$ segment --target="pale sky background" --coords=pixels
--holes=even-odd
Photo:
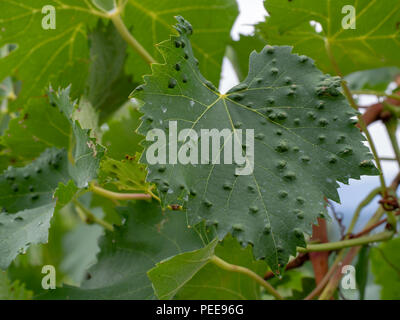
[[[339,190],[341,201],[341,205],[336,206],[337,210],[346,214],[345,223],[348,223],[351,216],[357,205],[368,192],[379,185],[379,181],[378,177],[371,177],[365,176],[360,180],[351,180],[349,185],[342,185]],[[253,25],[263,20],[267,13],[263,5],[263,0],[237,0],[240,10],[240,14],[233,27],[231,35],[234,40],[238,40],[240,34],[251,35],[254,31]],[[385,128],[379,121],[369,126],[369,130],[372,136],[378,152],[379,156],[390,157],[394,157],[394,153],[388,138]],[[237,77],[229,61],[225,58],[223,66],[221,83],[220,84],[220,91],[225,92],[238,83]],[[398,167],[395,161],[383,161],[382,164],[386,183],[389,184],[398,171]],[[361,222],[365,221],[374,211],[377,207],[376,201],[363,211]],[[359,105],[368,105],[377,102],[376,98],[369,96],[362,96],[359,101]],[[400,139],[400,134],[397,132],[398,139]]]

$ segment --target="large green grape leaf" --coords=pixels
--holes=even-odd
[[[381,298],[384,299],[396,300],[400,299],[400,238],[397,238],[382,244],[372,249],[370,254],[371,256],[371,268],[375,278],[375,282],[379,284],[382,287],[381,292]]]
[[[295,255],[296,246],[304,246],[303,231],[311,232],[311,226],[319,215],[324,216],[324,196],[339,202],[337,181],[347,183],[349,179],[378,173],[371,161],[372,156],[362,142],[364,138],[355,126],[354,113],[339,90],[340,79],[323,75],[309,58],[292,54],[290,47],[266,47],[259,53],[253,52],[250,57],[249,74],[245,80],[226,94],[220,94],[200,73],[188,38],[192,28],[181,17],[177,28],[182,33],[158,45],[167,63],[153,65],[153,75],[145,77],[145,84],[135,89],[132,96],[146,102],[140,110],[145,114],[139,132],[145,135],[150,132],[149,140],[161,139],[154,136],[150,129],[168,130],[170,121],[176,121],[177,131],[192,128],[200,138],[201,129],[230,130],[224,144],[239,140],[239,129],[254,129],[254,171],[248,175],[238,175],[235,164],[198,164],[150,164],[146,156],[148,150],[151,155],[155,148],[150,141],[145,141],[146,149],[141,160],[149,165],[148,181],[157,183],[164,203],[169,204],[186,202],[190,224],[194,224],[203,219],[216,226],[221,240],[229,231],[242,242],[253,244],[255,257],[266,257],[271,268],[276,271],[286,263],[290,254]],[[200,141],[188,141],[184,146],[192,150],[201,145]],[[173,140],[165,145],[160,140],[160,153],[174,145]],[[177,151],[182,147],[182,141],[178,141]],[[222,148],[219,144],[218,148],[222,155]],[[252,149],[249,142],[246,149]],[[247,163],[253,162],[248,156]]]
[[[229,263],[242,266],[247,268],[262,276],[267,268],[265,262],[261,261],[254,261],[251,247],[243,248],[233,237],[227,236],[220,245],[216,240],[212,242],[204,248],[191,252],[184,253],[176,256],[168,260],[158,263],[155,268],[151,269],[148,274],[157,295],[159,299],[170,299],[174,298],[180,300],[190,299],[209,300],[234,299],[245,300],[249,299],[252,300],[259,299],[261,290],[258,284],[254,281],[250,280],[247,276],[232,272],[223,270],[210,262],[210,258],[215,255]]]
[[[108,232],[100,241],[100,252],[97,258],[98,262],[87,271],[91,278],[84,280],[80,288],[66,286],[57,289],[43,296],[43,299],[155,299],[151,283],[146,274],[157,262],[181,253],[198,249],[202,247],[208,243],[206,231],[196,228],[187,228],[185,215],[181,212],[177,213],[173,212],[162,213],[159,205],[154,202],[150,203],[142,201],[130,204],[127,208],[122,208],[120,212],[125,219],[125,223],[120,227],[116,227],[115,232]]]
[[[238,14],[237,4],[235,0],[194,0],[190,1],[186,0],[165,1],[149,0],[145,1],[135,0],[128,0],[125,10],[125,20],[128,27],[133,27],[131,31],[133,35],[147,50],[156,60],[162,60],[161,56],[154,45],[166,38],[173,30],[171,26],[174,20],[174,16],[184,14],[196,27],[196,31],[193,37],[193,47],[200,64],[201,72],[217,85],[219,84],[221,68],[226,46],[230,40],[230,32],[233,24]],[[139,74],[148,74],[152,70],[145,64],[144,64],[138,54],[130,49],[131,53],[127,63],[127,68]]]
[[[400,20],[400,3],[396,0],[377,1],[357,0],[299,0],[293,1],[265,0],[265,8],[271,16],[266,18],[266,22],[258,25],[258,29],[267,42],[272,45],[293,45],[296,53],[304,54],[316,59],[318,67],[326,72],[335,73],[326,50],[326,44],[329,43],[333,55],[342,73],[347,74],[355,71],[386,66],[400,66],[397,53],[400,49],[400,36],[398,24]],[[352,5],[356,11],[356,29],[343,29],[342,20],[350,12],[342,13],[342,7]],[[314,27],[310,25],[310,21],[315,21],[321,24],[322,32],[317,32]]]
[[[0,80],[11,75],[24,82],[18,101],[22,103],[30,96],[39,96],[43,94],[46,87],[50,81],[55,85],[60,85],[56,82],[59,74],[69,75],[68,83],[81,84],[82,74],[87,74],[89,54],[86,31],[86,26],[93,26],[98,18],[94,9],[88,1],[74,0],[30,0],[18,1],[9,0],[0,2],[0,47],[9,44],[16,44],[18,48],[6,57],[0,60]],[[50,12],[45,10],[46,14],[42,14],[42,8],[48,6],[54,6],[56,16],[56,29],[43,29],[42,21]],[[72,68],[75,72],[66,72]]]

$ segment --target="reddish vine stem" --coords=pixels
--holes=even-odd
[[[329,255],[329,251],[324,251],[322,252],[310,252],[309,255],[311,262],[313,266],[316,284],[318,285],[322,280],[328,271],[329,269],[329,261],[328,263]],[[313,225],[313,231],[311,240],[320,242],[321,243],[325,243],[329,242],[327,234],[327,228],[325,219],[318,218],[318,225]]]
[[[397,99],[390,98],[386,98],[382,103],[377,103],[366,107],[367,109],[362,116],[362,117],[364,121],[367,126],[374,122],[379,120],[386,121],[391,117],[391,116],[390,112],[384,110],[384,103],[388,103],[395,106],[399,106],[400,108],[400,101]],[[396,82],[399,87],[400,85],[400,76],[396,78]],[[400,93],[394,93],[398,95]]]

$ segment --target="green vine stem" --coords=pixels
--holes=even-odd
[[[103,197],[113,200],[149,200],[153,197],[152,196],[151,194],[139,193],[119,193],[110,191],[102,188],[93,184],[91,184],[89,190]]]
[[[360,204],[358,206],[352,218],[350,225],[346,234],[346,239],[349,237],[352,232],[353,231],[362,209],[370,203],[375,197],[377,195],[381,192],[381,187],[380,187],[373,189],[367,196],[364,200],[362,200]]]
[[[110,231],[114,231],[114,227],[112,225],[105,221],[97,217],[80,203],[79,201],[75,200],[73,200],[74,205],[75,204],[77,212],[82,221],[88,224],[94,224],[94,223],[102,226],[106,229]]]
[[[335,242],[331,242],[318,244],[313,244],[307,245],[307,248],[303,248],[299,247],[297,249],[298,252],[303,252],[303,253],[307,252],[328,251],[341,249],[351,247],[362,245],[374,242],[385,241],[391,239],[394,233],[391,231],[386,231],[369,236]]]
[[[115,26],[121,36],[150,66],[152,63],[156,63],[156,61],[148,52],[136,39],[129,31],[123,21],[120,14],[120,10],[118,7],[117,9],[110,13],[108,16],[111,20]]]
[[[384,92],[375,91],[371,90],[354,90],[350,93],[357,95],[374,95],[380,97],[385,97],[397,100],[400,100],[400,95],[392,94],[387,94]]]
[[[210,261],[222,269],[233,272],[235,272],[243,274],[251,278],[266,289],[266,291],[272,295],[277,299],[279,300],[283,300],[283,298],[270,284],[257,274],[251,270],[247,268],[240,266],[231,264],[218,257],[214,255],[214,256],[211,257]]]

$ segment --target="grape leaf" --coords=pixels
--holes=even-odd
[[[4,211],[0,215],[0,226],[1,230],[0,243],[0,268],[5,269],[18,254],[24,252],[33,243],[43,243],[47,241],[49,225],[56,204],[53,198],[53,194],[59,183],[68,181],[68,163],[65,151],[54,149],[48,149],[35,161],[23,168],[13,168],[11,167],[0,176],[0,205]]]
[[[68,148],[70,137],[72,133],[70,124],[63,114],[57,108],[53,107],[49,104],[47,99],[31,99],[28,103],[19,117],[13,119],[9,122],[9,126],[1,140],[6,149],[4,153],[17,159],[17,163],[23,164],[31,161],[41,154],[45,149],[50,147],[63,148]]]
[[[224,95],[219,93],[199,72],[188,38],[192,30],[188,22],[178,16],[179,24],[175,27],[182,33],[158,45],[167,62],[162,65],[153,65],[153,74],[145,77],[145,84],[135,89],[132,96],[145,102],[141,110],[145,115],[138,132],[145,135],[153,128],[167,131],[171,120],[177,121],[177,132],[191,127],[200,138],[202,129],[226,129],[231,132],[223,143],[232,143],[232,139],[238,139],[238,129],[253,129],[255,138],[254,155],[254,171],[249,175],[236,175],[236,165],[201,164],[149,164],[145,157],[152,141],[143,142],[146,148],[141,161],[149,165],[148,180],[157,184],[164,204],[186,202],[189,220],[192,225],[203,219],[216,226],[220,239],[230,232],[244,244],[253,243],[256,258],[266,257],[268,263],[274,272],[287,263],[289,255],[295,255],[297,246],[304,246],[303,231],[311,233],[311,225],[319,215],[325,216],[324,196],[339,202],[337,181],[347,183],[350,178],[358,178],[364,174],[370,175],[378,173],[371,161],[372,156],[362,142],[364,138],[354,126],[354,113],[339,90],[340,79],[322,74],[308,57],[291,54],[290,47],[266,47],[259,53],[253,52],[250,57],[249,75],[243,82]],[[200,141],[178,142],[177,150],[188,144],[197,147]],[[172,145],[172,141],[165,146],[166,151]]]
[[[371,249],[370,256],[371,254],[371,268],[375,278],[375,282],[381,286],[381,298],[384,299],[396,300],[400,299],[400,238],[396,238]]]
[[[286,272],[281,278],[276,277],[272,278],[269,282],[279,293],[282,297],[287,298],[293,297],[295,291],[299,291],[299,292],[303,291],[303,280],[305,276],[302,272],[295,270],[290,270]],[[265,292],[265,297],[269,300],[273,299],[273,296]]]
[[[77,187],[80,188],[87,186],[88,182],[96,178],[100,161],[104,154],[104,147],[98,144],[95,139],[90,138],[90,129],[83,129],[78,121],[73,120],[73,112],[75,108],[75,103],[70,100],[70,87],[57,92],[49,91],[49,100],[58,107],[61,112],[65,115],[71,126],[74,137],[74,142],[72,146],[72,154],[74,163],[70,168],[70,174],[76,183]]]
[[[73,180],[69,180],[67,184],[66,185],[60,182],[56,191],[54,194],[54,197],[57,201],[57,207],[61,209],[63,207],[69,203],[78,190]]]
[[[41,272],[43,265],[53,265],[57,271],[56,278],[58,284],[64,281],[71,281],[74,277],[73,270],[61,268],[62,263],[70,255],[64,246],[65,238],[70,236],[76,228],[83,224],[81,220],[76,213],[73,206],[66,206],[59,210],[57,208],[51,222],[47,244],[33,245],[27,250],[26,254],[19,255],[7,269],[7,273],[10,280],[19,280],[25,284],[28,289],[34,292],[40,292],[43,290],[41,282],[44,275]],[[79,238],[87,242],[81,242],[77,248],[67,247],[72,251],[71,256],[75,252],[79,252],[79,247],[85,246],[90,242],[91,230],[99,228],[99,226],[91,225],[88,230],[86,239]],[[84,257],[87,259],[92,255],[88,254]],[[81,259],[81,264],[85,263],[85,259]]]
[[[144,2],[137,0],[128,0],[125,10],[126,23],[129,28],[133,28],[131,31],[133,35],[147,50],[156,60],[163,59],[153,45],[168,37],[169,33],[174,30],[170,27],[172,25],[174,16],[184,13],[186,17],[196,24],[197,30],[193,37],[193,47],[197,57],[201,65],[201,71],[212,81],[217,85],[220,78],[221,68],[226,46],[230,40],[230,31],[238,13],[237,4],[235,0],[213,0],[189,1],[185,0],[167,1],[148,0]],[[127,63],[127,70],[132,70],[136,73],[141,74],[147,74],[151,71],[148,65],[144,64],[138,54],[129,48],[130,54]],[[140,29],[135,27],[140,25]]]
[[[227,56],[231,62],[240,81],[244,80],[248,72],[249,63],[248,58],[250,53],[254,50],[261,50],[266,44],[264,40],[257,35],[249,36],[244,35],[240,35],[240,39],[237,41],[232,41],[229,46],[229,50],[227,52]]]
[[[11,282],[8,278],[6,273],[1,271],[0,272],[0,300],[29,300],[33,297],[33,292],[26,289],[24,284],[22,284],[17,280],[13,282]]]
[[[90,129],[82,129],[78,121],[73,120],[73,114],[76,104],[70,101],[69,88],[56,92],[50,90],[48,95],[52,104],[57,107],[69,125],[71,129],[73,139],[70,139],[69,152],[62,149],[47,149],[33,162],[22,168],[15,168],[11,167],[0,176],[0,205],[8,214],[0,214],[0,219],[3,225],[7,230],[0,238],[0,249],[3,253],[0,259],[0,268],[6,268],[19,252],[24,251],[32,243],[41,243],[47,241],[49,224],[55,208],[57,198],[59,199],[58,206],[60,208],[70,201],[78,189],[87,186],[88,182],[96,178],[100,161],[104,153],[104,148],[96,143],[95,139],[90,138]],[[39,132],[41,128],[34,123],[33,128]],[[19,216],[7,215],[12,212]]]
[[[218,239],[215,239],[205,247],[195,251],[180,254],[161,262],[157,263],[155,268],[148,271],[148,275],[153,285],[157,297],[162,300],[169,300],[173,298],[182,287],[183,287],[210,262],[210,258],[214,255],[215,248],[218,243]]]
[[[319,68],[326,72],[335,73],[326,50],[326,43],[330,44],[332,53],[342,73],[347,74],[356,71],[386,66],[400,66],[396,52],[400,50],[400,37],[398,23],[400,19],[400,4],[397,0],[377,1],[337,0],[333,1],[325,0],[299,0],[293,1],[265,0],[265,8],[271,16],[266,18],[266,22],[258,25],[259,32],[270,45],[293,45],[296,53],[304,54],[316,59]],[[342,13],[342,8],[347,5],[352,5],[356,11],[356,29],[343,29],[342,20],[348,13]],[[323,30],[319,33],[314,27],[310,25],[310,21],[315,21],[321,24]]]
[[[47,149],[37,160],[22,168],[15,168],[11,167],[4,172],[0,177],[0,207],[5,211],[9,213],[15,213],[28,208],[36,208],[53,202],[53,194],[55,190],[60,182],[66,184],[70,178],[68,174],[68,162],[65,150],[54,149]]]
[[[209,262],[211,257],[215,255],[228,262],[237,265],[243,266],[250,269],[262,277],[267,267],[263,261],[254,261],[250,246],[243,248],[233,237],[229,236],[220,244],[215,240],[203,248],[195,251],[181,254],[170,259],[159,263],[147,273],[153,284],[156,294],[159,299],[170,299],[175,298],[179,300],[192,299],[206,300],[237,299],[241,300],[250,299],[252,300],[260,298],[260,289],[259,285],[245,276],[240,274],[223,270]]]
[[[107,156],[116,160],[122,160],[127,155],[133,156],[138,152],[142,152],[143,148],[139,144],[143,137],[135,132],[140,123],[140,118],[141,114],[135,109],[127,108],[127,114],[124,114],[117,118],[113,118],[108,121],[108,130],[103,135],[102,140],[102,144],[107,147]]]
[[[48,235],[48,230],[50,227],[50,221],[53,215],[55,203],[51,203],[43,206],[21,211],[16,214],[0,214],[0,226],[2,230],[0,241],[0,268],[6,269],[11,262],[18,254],[25,253],[31,244],[47,243]]]
[[[100,117],[101,121],[111,114],[127,100],[132,84],[132,78],[124,74],[124,67],[126,56],[126,43],[121,37],[112,23],[110,21],[107,26],[100,20],[94,30],[89,33],[89,40],[91,44],[90,51],[91,60],[92,62],[89,69],[88,83],[88,87],[86,95],[88,99],[94,107],[100,111]]]
[[[96,101],[95,107],[102,110],[100,117],[101,122],[125,99],[132,79],[123,74],[122,68],[125,57],[125,44],[110,23],[106,30],[100,34],[100,26],[91,33],[92,46],[89,56],[89,46],[87,40],[88,30],[93,30],[100,17],[110,19],[102,10],[107,12],[115,8],[115,1],[93,1],[67,0],[26,0],[23,5],[13,1],[3,1],[0,5],[0,23],[6,25],[1,29],[0,48],[10,44],[18,47],[13,53],[0,60],[0,80],[11,75],[24,82],[16,107],[23,105],[29,97],[43,95],[45,87],[50,81],[54,87],[72,85],[71,93],[74,98],[81,95],[85,80],[89,74],[88,85],[90,98]],[[150,38],[147,33],[137,33],[138,28],[133,29],[134,34],[147,50],[157,53],[154,49],[153,44],[168,34],[169,20],[180,11],[185,11],[190,16],[197,19],[202,27],[195,39],[196,49],[203,63],[203,71],[216,82],[219,78],[225,47],[220,45],[230,40],[230,29],[237,15],[237,6],[234,0],[203,1],[200,5],[185,1],[174,1],[172,8],[170,3],[148,1],[144,4],[134,0],[122,4],[128,29],[139,25],[152,30]],[[130,47],[130,57],[126,69],[137,78],[150,70]],[[47,29],[41,26],[50,12],[41,10],[54,6],[56,17],[56,29]],[[214,33],[213,40],[208,37],[208,33]],[[93,60],[89,70],[89,59]],[[23,32],[29,27],[29,33]],[[111,86],[106,87],[107,81]],[[100,64],[100,60],[107,63]],[[219,18],[215,19],[217,12]],[[101,92],[101,87],[106,89]]]
[[[103,232],[103,228],[98,225],[89,225],[81,224],[66,234],[63,240],[63,248],[65,253],[62,261],[60,265],[60,270],[68,275],[71,280],[78,284],[82,281],[86,273],[86,269],[96,261],[96,256],[99,250],[98,241]],[[92,212],[95,213],[94,209]]]
[[[364,300],[365,298],[365,290],[367,285],[368,277],[369,262],[370,246],[363,246],[359,252],[356,267],[356,281],[358,288],[360,300]]]
[[[66,286],[59,288],[40,297],[44,299],[155,299],[151,283],[145,273],[157,262],[180,253],[201,248],[208,242],[207,236],[203,230],[195,228],[187,228],[185,215],[181,213],[169,212],[163,214],[159,205],[155,203],[135,202],[125,208],[121,208],[120,212],[125,219],[125,223],[120,227],[116,227],[115,232],[108,232],[100,241],[100,252],[97,258],[98,262],[87,271],[91,278],[83,281],[81,288]]]
[[[50,88],[48,94],[50,102],[31,100],[19,117],[11,120],[9,126],[1,140],[2,144],[6,147],[5,154],[15,157],[19,162],[23,164],[37,157],[47,148],[51,147],[64,148],[73,150],[73,156],[76,161],[74,168],[71,170],[83,170],[80,174],[70,173],[75,177],[79,187],[88,181],[94,178],[100,160],[104,152],[104,148],[97,144],[96,139],[89,136],[99,136],[96,119],[91,106],[83,98],[78,107],[76,102],[71,101],[70,95],[71,87],[69,87],[55,92]]]
[[[135,157],[128,157],[128,159],[119,161],[110,158],[106,158],[101,164],[101,170],[99,176],[100,182],[105,184],[110,183],[116,186],[119,190],[132,191],[146,191],[150,189],[150,185],[145,181],[146,175],[145,165],[139,164],[137,160],[140,156],[138,153]]]
[[[24,2],[16,1],[0,1],[0,22],[2,26],[0,41],[0,47],[9,44],[16,44],[18,48],[6,57],[0,60],[0,80],[8,76],[14,76],[24,82],[18,101],[23,104],[31,96],[39,96],[43,94],[46,87],[50,81],[55,85],[60,85],[54,82],[58,77],[58,73],[66,73],[66,69],[73,68],[76,72],[69,72],[70,77],[67,83],[81,83],[81,74],[87,74],[89,54],[86,31],[86,26],[94,26],[97,19],[96,13],[93,7],[89,6],[87,1],[75,0],[62,1],[50,0],[24,0]],[[49,11],[42,15],[42,9],[46,6],[54,6],[56,16],[56,29],[43,29],[42,20],[48,15]],[[78,63],[79,73],[75,68]]]
[[[345,79],[348,83],[349,88],[352,90],[358,90],[367,89],[372,90],[385,91],[390,83],[394,80],[396,76],[400,75],[400,69],[396,67],[384,67],[382,68],[355,72],[346,76]]]

